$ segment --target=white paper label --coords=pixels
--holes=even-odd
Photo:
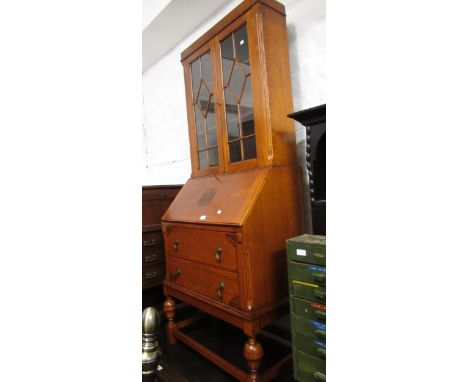
[[[297,249],[296,251],[296,255],[299,256],[306,256],[306,250],[302,249]]]
[[[206,215],[201,215],[199,219],[200,220],[205,220],[206,219]]]
[[[222,210],[218,210],[217,213],[219,216],[222,212]]]

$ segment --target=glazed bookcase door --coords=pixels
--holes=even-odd
[[[224,150],[224,167],[226,171],[233,171],[251,168],[258,166],[258,158],[261,153],[261,146],[259,146],[259,137],[262,133],[258,126],[258,122],[256,116],[254,90],[253,82],[258,74],[255,68],[255,51],[252,47],[252,41],[255,37],[250,30],[256,28],[249,25],[247,15],[238,19],[215,38],[215,49],[217,61],[218,91],[220,103],[219,112],[219,117]]]
[[[215,65],[215,61],[213,57],[213,43],[210,42],[199,49],[184,61],[184,69],[190,142],[191,142],[192,175],[195,176],[219,173],[222,166],[222,152],[220,130],[218,126],[219,120],[218,116],[219,108],[217,102],[217,89]]]

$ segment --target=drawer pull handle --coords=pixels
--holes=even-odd
[[[321,281],[325,281],[326,277],[326,275],[325,274],[313,273],[311,274],[314,279]]]
[[[317,347],[316,350],[321,356],[325,358],[326,356],[326,349],[321,348]]]
[[[319,290],[314,290],[314,296],[319,297],[317,298],[324,299],[326,297],[326,293]]]
[[[155,254],[151,254],[153,255],[145,256],[145,262],[152,262],[156,260],[157,260],[158,256]]]
[[[320,337],[325,338],[326,336],[326,332],[322,330],[318,330],[318,329],[313,332]]]
[[[313,373],[315,379],[322,382],[326,381],[326,375],[322,373],[319,371],[315,371],[314,374]]]
[[[173,246],[174,246],[174,250],[176,251],[178,250],[179,242],[180,244],[179,240],[175,240]]]
[[[158,272],[155,271],[155,272],[146,273],[145,275],[145,279],[152,279],[158,277]]]
[[[220,300],[224,299],[223,298],[224,287],[224,283],[222,282],[221,281],[218,285],[217,290],[217,298]]]
[[[321,253],[313,253],[312,256],[323,259],[324,257],[325,259],[325,254]]]
[[[322,310],[316,310],[314,311],[315,315],[316,315],[320,317],[326,317],[326,312]]]
[[[221,263],[221,259],[222,249],[223,248],[219,247],[216,250],[216,256],[215,254],[216,261],[218,264]]]
[[[181,270],[182,269],[178,268],[171,274],[173,280],[175,280],[179,275],[180,277],[181,271]]]
[[[145,247],[152,246],[156,245],[156,241],[153,239],[149,240],[144,240],[143,242],[143,246]]]

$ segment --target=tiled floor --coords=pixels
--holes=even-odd
[[[190,382],[235,382],[236,380],[212,363],[184,344],[179,342],[173,346],[168,346],[166,342],[165,320],[163,316],[159,338],[164,360]],[[246,368],[245,361],[242,355],[242,349],[247,337],[240,330],[220,320],[208,316],[198,323],[183,330],[188,334],[241,368]],[[258,339],[262,344],[265,354],[262,360],[263,368],[280,358],[290,350],[289,316],[285,316],[276,321],[259,335]],[[143,308],[151,305],[160,310],[164,297],[158,287],[143,292]],[[176,312],[176,320],[193,314],[193,309],[189,307],[183,307]],[[285,374],[273,382],[293,382],[292,372],[286,370]]]

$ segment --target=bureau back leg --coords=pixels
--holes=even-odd
[[[257,341],[255,337],[250,336],[244,346],[243,351],[244,358],[246,359],[250,372],[246,379],[246,382],[256,382],[260,381],[258,371],[263,354],[264,354],[262,345]]]
[[[169,296],[168,295],[163,305],[163,309],[165,313],[166,317],[168,321],[167,328],[167,341],[169,345],[174,345],[177,341],[173,333],[173,331],[176,327],[176,325],[174,321],[175,315],[176,305],[174,300]]]

